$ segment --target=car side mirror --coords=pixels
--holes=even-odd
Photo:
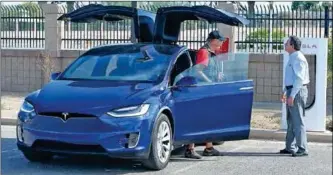
[[[196,78],[192,76],[188,76],[181,78],[176,84],[175,86],[178,87],[187,86],[191,86],[197,84]]]
[[[51,73],[51,78],[50,76],[51,80],[56,80],[61,73],[62,72],[53,72],[55,73]]]

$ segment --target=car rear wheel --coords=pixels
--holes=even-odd
[[[160,115],[155,123],[152,134],[152,142],[149,156],[148,160],[144,161],[143,164],[147,168],[155,170],[159,170],[164,169],[167,165],[170,159],[171,151],[172,143],[173,145],[172,138],[172,131],[170,122],[168,118],[165,114],[160,114]]]
[[[52,159],[53,155],[48,153],[39,152],[33,151],[23,151],[23,153],[26,159],[27,159],[32,162],[46,162]]]

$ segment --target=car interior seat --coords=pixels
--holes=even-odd
[[[112,70],[109,74],[109,76],[122,76],[127,74],[131,74],[130,73],[132,69],[131,68],[131,63],[129,59],[123,58],[118,58],[117,60],[117,64],[115,65],[117,65],[116,69]]]
[[[193,67],[196,63],[196,58],[197,50],[191,49],[190,48],[189,53],[192,61]]]
[[[185,71],[191,67],[191,63],[188,58],[188,55],[186,54],[184,54],[180,56],[177,60],[172,70],[170,77],[170,85],[173,85],[174,83],[175,78],[181,73]]]

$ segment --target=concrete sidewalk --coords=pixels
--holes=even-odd
[[[24,98],[28,93],[16,93],[2,92],[1,103],[2,101],[1,112],[1,125],[15,125],[18,111],[19,110]],[[285,132],[277,129],[272,129],[252,128],[250,135],[251,139],[279,140],[284,142],[285,136]],[[267,113],[272,113],[281,114],[281,109],[282,103],[259,103],[257,102],[253,104],[253,112],[260,115],[264,115]],[[309,141],[318,142],[332,143],[332,132],[329,131],[324,133],[314,133],[310,132],[308,133]],[[332,105],[327,107],[327,114],[328,119],[332,119]]]

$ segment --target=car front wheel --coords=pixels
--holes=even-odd
[[[155,123],[152,134],[152,141],[149,158],[145,161],[143,163],[144,166],[150,169],[156,170],[160,170],[165,168],[167,165],[170,159],[172,143],[172,130],[170,122],[168,118],[165,114],[160,114],[160,115]]]

